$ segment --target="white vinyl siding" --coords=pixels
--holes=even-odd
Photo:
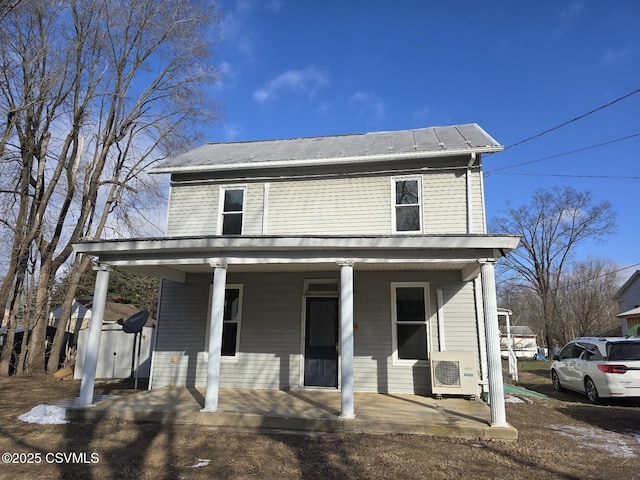
[[[167,236],[201,236],[216,235],[221,231],[219,225],[220,212],[219,207],[221,196],[221,186],[214,184],[178,184],[171,187],[167,227]],[[260,235],[262,231],[262,219],[264,189],[262,184],[254,183],[246,185],[244,204],[243,235]]]
[[[477,351],[475,304],[472,284],[461,283],[455,272],[362,272],[356,275],[354,301],[354,389],[361,392],[430,393],[430,372],[427,361],[422,366],[394,364],[392,339],[390,330],[391,304],[390,282],[408,282],[429,283],[429,336],[432,350],[438,350],[438,335],[436,318],[435,289],[443,289],[447,350]],[[302,323],[305,280],[323,278],[337,279],[339,272],[228,274],[229,285],[243,284],[242,324],[237,362],[221,362],[221,387],[264,388],[300,388],[302,367]],[[153,362],[153,388],[169,385],[205,386],[207,365],[205,345],[208,300],[211,275],[191,275],[187,284],[164,281],[160,308],[158,337]]]
[[[428,172],[421,175],[361,175],[315,179],[311,177],[285,180],[270,179],[264,182],[246,182],[242,235],[389,235],[395,233],[393,180],[413,177],[421,180],[421,231],[400,233],[445,234],[467,234],[467,188],[466,169],[448,171]],[[237,188],[233,182],[228,185],[216,183],[175,183],[171,188],[167,227],[167,236],[184,236],[215,235],[222,232],[219,226],[221,191],[225,188]],[[485,221],[480,173],[477,169],[472,169],[470,181],[470,193],[472,205],[472,233],[484,233]]]
[[[295,388],[299,387],[301,327],[300,322],[303,282],[302,274],[273,274],[235,275],[228,274],[228,286],[242,284],[242,322],[237,359],[232,362],[222,359],[220,374],[220,387],[269,388]],[[154,358],[153,387],[170,385],[205,386],[207,369],[206,341],[207,309],[211,277],[207,275],[194,275],[187,284],[164,282],[163,294],[159,321],[161,325]],[[174,298],[168,312],[163,309],[165,296]],[[183,331],[190,331],[187,343],[180,340],[185,337]],[[181,315],[181,307],[191,314]]]
[[[471,192],[472,218],[472,229],[470,233],[477,234],[482,234],[486,233],[486,219],[484,205],[484,200],[482,191],[481,172],[477,169],[473,169],[470,176]]]
[[[276,235],[335,234],[390,234],[389,183],[388,177],[361,177],[357,178],[347,177],[316,180],[272,182],[269,191],[268,233]]]
[[[467,218],[466,199],[467,195],[465,174],[464,170],[441,173],[432,173],[424,176],[423,186],[424,228],[423,234],[467,234]]]

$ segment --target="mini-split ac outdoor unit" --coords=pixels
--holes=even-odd
[[[471,352],[447,351],[442,352],[431,352],[431,361],[432,393],[437,399],[441,399],[443,395],[457,395],[468,396],[473,401],[478,393],[478,383],[475,353]]]

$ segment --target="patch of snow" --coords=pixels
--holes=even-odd
[[[38,405],[27,413],[18,416],[18,419],[24,422],[40,424],[65,424],[70,422],[65,419],[65,408],[54,405]]]
[[[625,434],[629,435],[639,440],[640,440],[640,432],[636,432],[627,429],[626,431],[625,429]]]
[[[202,459],[198,458],[198,463],[195,464],[188,467],[189,468],[197,468],[205,466],[207,466],[210,464],[211,460],[207,459]]]
[[[593,427],[584,427],[568,425],[551,425],[548,427],[563,435],[571,438],[578,443],[589,448],[595,448],[603,450],[613,457],[628,458],[633,458],[638,455],[637,451],[640,450],[640,442],[636,445],[629,445],[628,440],[628,435],[621,434]],[[634,436],[640,440],[640,434]]]
[[[510,403],[526,403],[524,400],[516,396],[511,395],[507,395],[506,397],[505,395],[505,402]]]

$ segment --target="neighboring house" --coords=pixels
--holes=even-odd
[[[98,360],[95,377],[103,379],[110,378],[128,378],[137,373],[138,378],[149,378],[154,319],[149,319],[146,324],[141,335],[127,334],[117,320],[126,320],[140,310],[135,305],[115,302],[106,302],[104,310],[101,337],[97,356]],[[83,301],[74,300],[70,315],[64,322],[66,334],[65,348],[76,349],[74,373],[74,378],[81,379],[84,369],[84,363],[88,342],[88,328],[92,317],[91,300]],[[57,329],[61,323],[62,305],[51,312],[49,316],[49,324],[47,328],[47,340],[52,343]],[[60,365],[65,361],[67,352],[63,350],[61,354]],[[140,348],[140,357],[136,354]]]
[[[83,301],[74,300],[69,318],[65,318],[65,331],[73,333],[79,330],[88,328],[92,316],[91,305],[91,300]],[[131,304],[112,302],[106,302],[103,317],[103,322],[115,322],[120,319],[125,320],[139,311],[139,308]],[[49,314],[49,326],[57,329],[60,323],[63,306],[59,306]]]
[[[618,303],[618,311],[622,312],[617,315],[621,320],[622,335],[627,335],[628,331],[634,327],[640,324],[640,270],[636,270],[618,291],[614,298]]]
[[[75,299],[74,299],[69,317],[63,320],[64,326],[66,332],[73,333],[80,329],[88,327],[91,317],[91,310],[86,305],[91,304],[88,302],[81,302]],[[57,329],[60,325],[63,307],[62,305],[50,312],[48,326]],[[108,321],[107,311],[105,311],[104,321]]]
[[[506,328],[501,327],[501,353],[503,358],[508,358],[508,345],[510,344],[514,353],[518,359],[533,359],[536,354],[538,354],[537,335],[527,326],[510,326],[509,333],[508,333]]]
[[[97,257],[96,306],[105,293],[111,268],[136,271],[162,278],[150,388],[173,386],[205,386],[204,412],[218,409],[218,388],[301,389],[333,389],[341,392],[341,417],[354,417],[354,391],[429,395],[434,389],[429,360],[438,352],[471,352],[479,378],[475,393],[489,394],[493,426],[505,425],[494,273],[494,262],[518,245],[516,236],[487,234],[481,155],[500,151],[502,147],[476,124],[388,132],[266,141],[205,144],[150,171],[172,175],[165,237],[78,242],[74,251]],[[80,404],[90,405],[95,366],[85,364]],[[99,343],[100,321],[95,317],[90,329],[90,341]]]

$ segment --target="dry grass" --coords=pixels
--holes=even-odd
[[[591,406],[580,396],[567,393],[553,394],[547,376],[548,363],[522,362],[520,385],[550,394],[549,399],[507,404],[507,418],[519,430],[520,440],[510,443],[459,440],[407,435],[327,434],[298,434],[220,430],[211,427],[187,425],[164,425],[110,420],[91,423],[76,422],[65,425],[36,425],[17,421],[17,416],[28,411],[35,405],[78,395],[78,382],[57,382],[45,377],[0,379],[0,451],[29,453],[66,452],[98,453],[98,463],[48,463],[43,460],[38,464],[0,465],[0,478],[95,479],[180,479],[417,479],[442,478],[565,479],[640,478],[640,440],[630,435],[629,428],[640,433],[640,406],[627,403],[604,406]],[[578,438],[571,438],[552,429],[555,425],[597,430],[615,436],[631,449],[635,456],[615,456],[599,447],[600,440],[594,436],[592,447]],[[126,385],[98,385],[95,393],[128,393],[117,389],[130,386]],[[210,460],[207,466],[194,467],[201,459]]]

